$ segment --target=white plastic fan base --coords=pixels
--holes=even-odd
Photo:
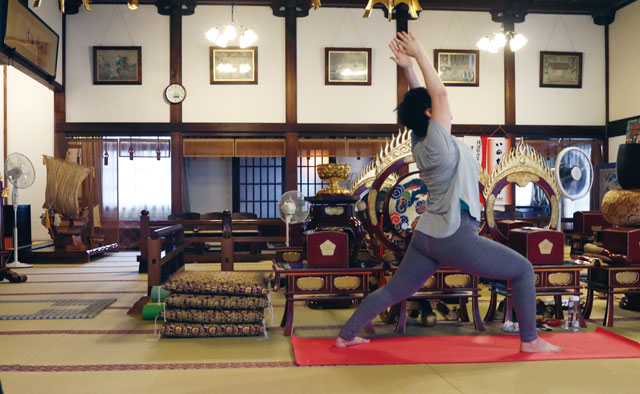
[[[7,269],[8,268],[17,269],[26,268],[30,268],[34,266],[31,264],[24,263],[17,261],[16,263],[14,260],[14,262],[6,264]]]

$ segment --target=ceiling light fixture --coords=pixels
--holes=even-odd
[[[499,49],[504,47],[508,43],[512,52],[515,52],[522,48],[528,41],[524,35],[510,31],[504,32],[502,27],[500,32],[490,34],[480,39],[476,44],[479,49],[493,53],[497,53]]]
[[[205,33],[205,37],[211,42],[220,47],[226,47],[229,41],[235,40],[239,33],[238,43],[240,48],[246,48],[253,44],[258,38],[257,34],[253,30],[245,28],[244,26],[238,25],[234,22],[234,4],[231,5],[231,23],[221,27],[213,27],[206,32]]]

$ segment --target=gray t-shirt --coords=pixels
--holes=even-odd
[[[426,212],[421,216],[416,229],[421,232],[433,237],[442,238],[452,235],[458,228],[460,224],[460,201],[464,201],[468,205],[471,216],[479,220],[481,207],[480,206],[478,180],[479,169],[476,161],[468,147],[445,130],[435,120],[430,119],[426,137],[412,136],[412,153],[422,178],[429,191],[429,195],[426,206]]]

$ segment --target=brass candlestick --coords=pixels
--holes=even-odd
[[[324,194],[336,194],[341,195],[350,194],[350,190],[338,186],[338,183],[347,179],[350,173],[350,165],[345,163],[331,163],[327,164],[322,164],[317,166],[317,174],[324,182],[329,182],[329,186],[317,192],[317,195]]]

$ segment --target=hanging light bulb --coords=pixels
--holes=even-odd
[[[227,40],[222,33],[221,33],[215,41],[215,44],[220,47],[224,47],[223,48],[227,46]]]
[[[502,32],[498,33],[497,33],[493,39],[495,42],[494,46],[495,45],[499,48],[500,48],[504,47],[507,41],[506,38],[505,34]]]
[[[240,48],[245,48],[251,45],[256,41],[258,37],[256,33],[252,30],[250,29],[246,29],[242,34],[239,39],[239,44]]]
[[[224,28],[223,32],[224,38],[228,41],[230,41],[236,38],[237,36],[236,28],[233,24],[229,24]]]
[[[205,36],[210,42],[215,43],[219,35],[219,29],[215,27],[210,28],[205,34]]]
[[[133,143],[134,142],[130,141],[130,145],[128,151],[129,155],[129,159],[132,160],[134,159],[134,154],[135,152],[133,147]]]
[[[490,43],[490,40],[488,36],[485,36],[476,43],[476,46],[481,50],[485,50],[485,52],[488,48]]]
[[[106,146],[105,149],[103,156],[104,162],[104,166],[107,166],[108,165],[108,161],[109,155],[106,149]]]
[[[510,49],[514,52],[518,51],[520,49],[526,44],[528,40],[527,39],[524,35],[517,33],[510,41]]]
[[[495,40],[495,38],[493,39],[491,39],[486,50],[491,53],[497,53],[500,47],[498,44],[498,41]]]

